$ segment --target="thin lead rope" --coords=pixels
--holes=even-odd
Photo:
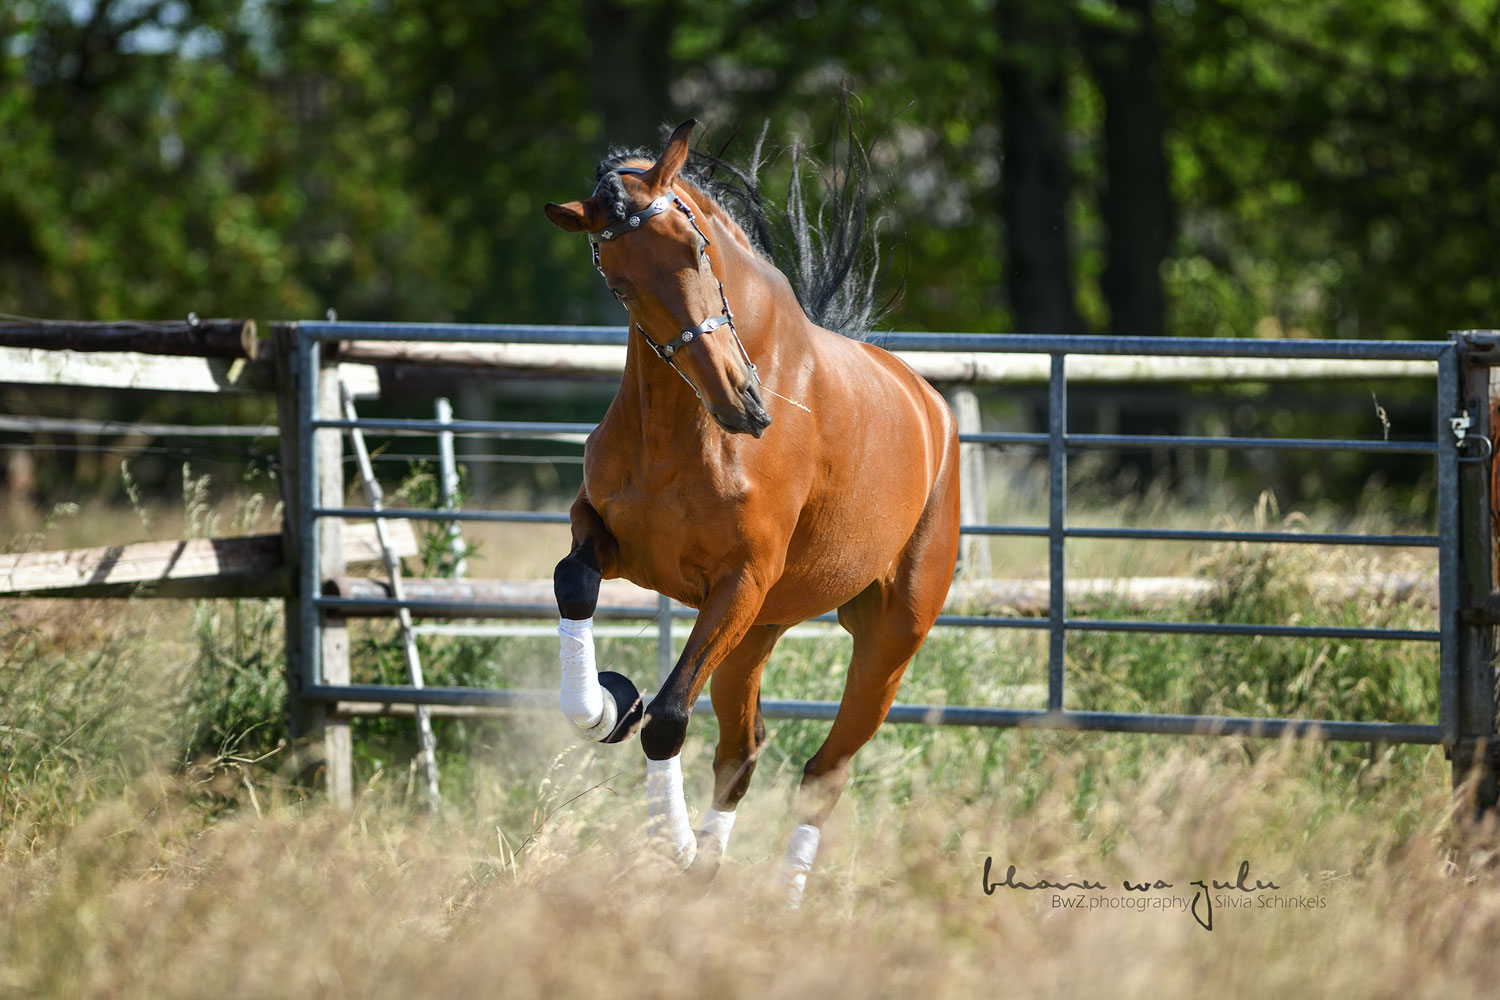
[[[785,396],[772,389],[756,377],[760,388],[771,395],[783,400],[811,415],[812,411],[802,403]]]

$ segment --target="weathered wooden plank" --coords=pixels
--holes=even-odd
[[[175,357],[132,352],[98,353],[0,346],[0,383],[16,384],[81,386],[95,388],[195,392],[268,392],[275,387],[274,366],[265,362],[238,359]],[[370,365],[340,364],[340,374],[359,398],[379,397],[378,371]]]
[[[180,540],[83,549],[35,552],[0,556],[0,592],[32,592],[74,587],[140,583],[231,576],[249,576],[268,573],[281,565],[278,535],[262,535],[237,538]]]
[[[963,524],[983,524],[989,521],[985,450],[982,445],[962,444],[959,448],[960,519]],[[992,570],[988,537],[979,535],[961,535],[958,565],[959,576],[968,579],[989,579]],[[948,392],[948,402],[954,413],[959,434],[980,433],[982,429],[979,400],[973,388],[961,384]]]
[[[0,414],[0,430],[25,434],[104,435],[154,437],[247,438],[277,436],[279,432],[275,426],[219,425],[186,425],[116,420],[95,420],[71,418],[15,416]]]
[[[323,746],[326,762],[326,784],[329,795],[336,807],[347,810],[353,807],[352,735],[348,721],[326,714],[323,723]],[[344,502],[343,433],[337,430],[314,431],[318,476],[317,503],[326,506],[338,506]],[[326,617],[319,632],[321,645],[319,683],[331,685],[348,685],[351,678],[350,647],[347,622]],[[344,537],[349,533],[349,525],[337,518],[328,518],[320,522],[318,565],[324,576],[345,572],[346,566]],[[337,364],[324,364],[319,372],[317,415],[320,419],[341,417],[339,368]],[[369,527],[377,557],[383,561],[377,529],[373,522]]]
[[[0,321],[0,346],[86,352],[110,352],[127,351],[153,355],[181,356],[198,358],[253,359],[257,356],[257,327],[252,319],[209,319],[201,320],[114,322],[37,321]]]
[[[47,596],[100,596],[221,597],[282,596],[290,592],[279,533],[228,538],[178,540],[81,549],[44,551],[0,555],[0,594]],[[380,561],[373,523],[350,524],[343,534],[343,563]],[[410,521],[387,521],[387,528],[393,548],[403,557],[418,555],[419,547]]]

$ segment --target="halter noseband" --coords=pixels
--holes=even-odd
[[[685,214],[689,223],[703,241],[701,252],[717,285],[723,307],[722,313],[708,318],[693,327],[683,330],[665,344],[659,344],[652,340],[638,321],[632,321],[632,326],[663,361],[667,362],[698,394],[698,389],[673,361],[674,355],[697,339],[723,326],[727,326],[753,378],[759,383],[758,373],[738,335],[722,282],[714,272],[707,250],[711,242],[699,225],[693,210],[673,192],[657,198],[644,208],[607,227],[596,234],[589,234],[593,264],[602,276],[606,277],[601,264],[599,245],[636,231],[648,220],[674,206]],[[642,168],[620,167],[614,173],[643,174]]]

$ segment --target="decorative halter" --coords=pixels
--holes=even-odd
[[[695,326],[682,331],[665,344],[658,344],[649,337],[641,324],[632,317],[632,326],[663,361],[667,362],[702,397],[697,388],[672,359],[678,352],[703,336],[726,325],[753,378],[760,384],[759,375],[737,332],[722,281],[714,271],[708,248],[711,242],[698,224],[694,211],[674,192],[657,198],[641,210],[632,213],[595,234],[589,235],[593,264],[602,276],[607,278],[601,265],[599,245],[636,231],[647,221],[674,206],[684,213],[689,223],[702,240],[700,251],[718,288],[723,309],[721,314],[707,318]],[[643,168],[620,167],[613,172],[623,174],[643,174]]]

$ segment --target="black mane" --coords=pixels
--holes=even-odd
[[[726,211],[744,231],[757,251],[786,274],[804,311],[814,323],[855,339],[864,339],[896,302],[897,295],[881,296],[877,290],[885,271],[881,265],[877,226],[868,224],[869,162],[863,144],[855,137],[852,118],[846,107],[842,130],[846,136],[843,161],[822,182],[816,208],[809,212],[804,173],[816,176],[821,172],[797,143],[790,148],[791,172],[784,206],[767,201],[758,177],[769,161],[763,154],[767,130],[762,130],[746,170],[702,150],[693,152],[679,175]],[[653,162],[655,154],[641,149],[614,149],[601,161],[596,171],[597,191],[611,211],[611,221],[629,214],[631,205],[616,170],[630,161]]]
[[[630,208],[626,192],[618,174],[613,171],[622,163],[636,154],[619,154],[611,153],[610,157],[599,165],[596,176],[598,182],[596,193],[610,209],[610,223],[623,219],[629,212]],[[610,166],[605,165],[612,162]]]

